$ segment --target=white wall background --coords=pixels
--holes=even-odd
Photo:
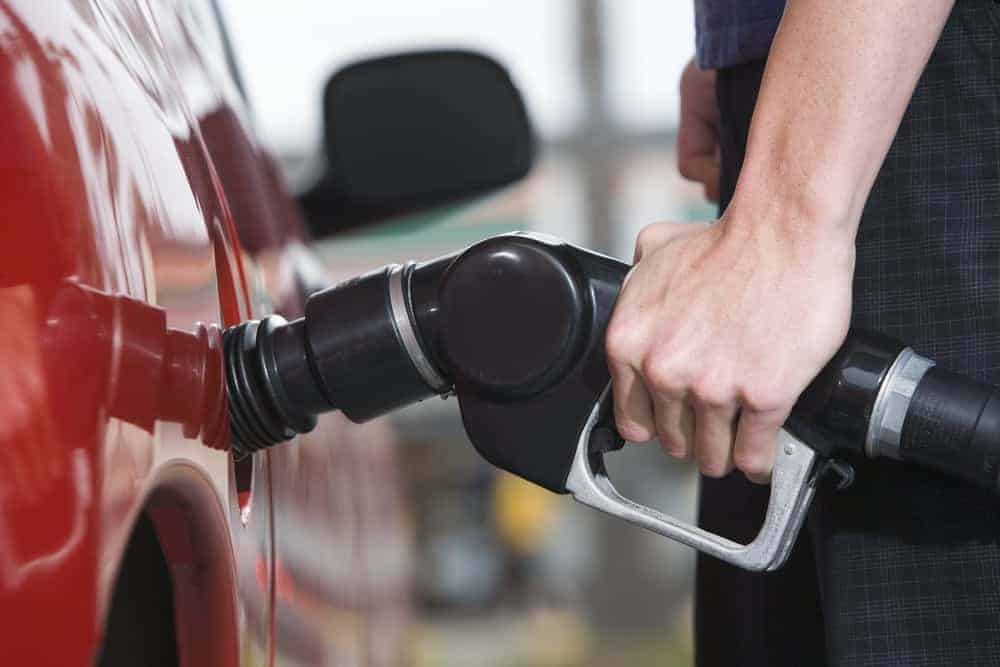
[[[584,111],[577,66],[578,8],[576,0],[378,0],[327,2],[316,0],[222,0],[223,6],[264,139],[282,154],[311,152],[318,144],[320,129],[320,92],[328,76],[338,67],[357,59],[390,51],[421,48],[460,47],[482,50],[506,64],[525,96],[533,118],[545,138],[570,134]],[[691,3],[684,0],[605,0],[608,59],[607,83],[613,115],[628,129],[651,130],[670,128],[676,121],[678,75],[693,49],[693,19]]]

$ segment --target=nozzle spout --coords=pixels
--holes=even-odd
[[[442,275],[453,259],[453,255],[422,264],[390,265],[314,294],[307,302],[304,317],[288,322],[278,316],[243,323],[225,332],[227,379],[234,451],[244,454],[263,449],[314,429],[318,414],[340,409],[352,421],[363,422],[437,394],[447,394],[452,384],[433,349],[437,334],[437,289]]]

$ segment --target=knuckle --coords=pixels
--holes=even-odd
[[[634,340],[633,328],[624,323],[620,318],[613,318],[608,326],[605,339],[605,352],[610,364],[627,365],[632,357],[636,346]]]
[[[661,395],[672,397],[680,397],[684,392],[684,386],[681,370],[671,363],[668,355],[657,354],[648,356],[644,359],[641,369],[642,376],[653,391]]]
[[[743,406],[753,412],[760,413],[766,413],[784,411],[793,405],[796,397],[784,388],[777,385],[766,383],[747,386],[741,393],[741,402]]]
[[[727,385],[715,381],[710,378],[705,378],[694,382],[691,389],[692,400],[699,406],[710,408],[722,408],[734,402],[734,393]]]
[[[654,235],[654,225],[648,225],[640,230],[636,238],[636,246],[639,248],[644,248],[651,242]]]
[[[641,229],[636,238],[634,255],[637,259],[642,257],[653,249],[661,237],[662,223],[654,223]]]

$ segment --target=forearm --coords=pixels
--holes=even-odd
[[[759,224],[763,218],[777,226],[774,230],[784,235],[839,237],[852,243],[865,201],[896,132],[919,77],[940,35],[955,0],[845,0],[833,4],[825,0],[789,0],[768,60],[749,134],[745,162],[730,209],[743,213],[731,216],[733,224]]]

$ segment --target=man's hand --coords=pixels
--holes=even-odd
[[[716,225],[658,223],[645,228],[637,241],[635,267],[627,278],[608,329],[606,343],[613,384],[617,427],[625,439],[638,442],[658,437],[666,452],[681,459],[694,455],[704,475],[722,477],[736,467],[754,481],[765,482],[770,478],[777,433],[801,392],[837,350],[849,327],[851,281],[854,263],[853,238],[791,238],[758,218],[746,218],[732,208]]]
[[[750,127],[744,163],[727,211],[714,226],[654,225],[643,230],[637,245],[636,266],[627,278],[608,329],[606,341],[619,429],[626,440],[643,441],[658,435],[667,451],[682,458],[694,453],[704,474],[721,476],[735,466],[757,481],[767,480],[772,466],[776,434],[798,397],[844,339],[849,323],[855,235],[865,201],[920,76],[955,0],[929,0],[917,4],[906,0],[842,0],[788,0],[767,64]],[[681,169],[688,177],[706,183],[706,194],[715,198],[718,174],[715,146],[717,112],[710,76],[688,65],[682,85]]]
[[[680,114],[677,144],[679,173],[687,179],[700,183],[703,187],[706,198],[714,202],[719,200],[719,163],[718,129],[719,115],[715,90],[715,70],[699,70],[693,58],[684,69],[680,82]]]

